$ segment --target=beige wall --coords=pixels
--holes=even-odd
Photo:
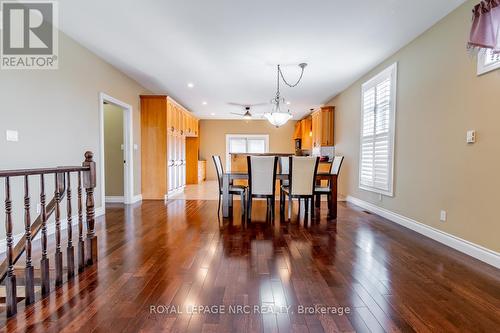
[[[124,139],[123,124],[124,111],[122,108],[112,104],[104,104],[104,125],[105,177],[105,196],[124,196],[124,153],[122,149]]]
[[[500,219],[498,211],[500,180],[497,169],[500,164],[500,74],[498,70],[479,77],[476,74],[476,59],[468,55],[465,47],[471,20],[471,9],[477,1],[468,1],[425,33],[391,57],[328,103],[336,106],[336,126],[335,130],[336,152],[346,156],[340,180],[340,192],[366,201],[495,251],[500,251]],[[358,189],[358,174],[360,122],[360,99],[361,83],[396,61],[399,65],[397,95],[395,161],[395,194],[393,198],[385,197],[380,202],[377,194]],[[465,144],[467,129],[477,129],[477,143],[473,145]],[[439,219],[441,208],[448,212],[448,221],[442,224]]]
[[[253,120],[249,121],[241,120],[200,120],[200,159],[207,161],[207,179],[216,179],[216,174],[212,159],[212,155],[220,155],[224,166],[226,165],[225,157],[226,151],[226,134],[265,134],[269,135],[269,152],[288,153],[294,152],[294,144],[292,139],[295,125],[295,121],[291,121],[279,128],[274,127],[266,120]]]
[[[80,165],[83,160],[83,153],[87,150],[93,151],[98,168],[102,165],[99,156],[99,93],[103,92],[133,106],[133,142],[140,145],[140,127],[139,94],[147,92],[143,87],[65,35],[60,33],[59,70],[0,70],[0,165],[0,169],[8,169],[42,167],[62,165]],[[14,235],[23,231],[22,209],[22,184],[15,180],[13,189],[14,207]],[[140,149],[134,152],[134,194],[140,194]],[[4,132],[8,129],[19,130],[19,142],[6,142]],[[32,199],[34,208],[38,200],[38,180],[35,176],[32,180]],[[101,206],[101,181],[99,170],[95,195],[97,208]],[[0,238],[5,237],[3,217],[0,224]],[[0,202],[4,200],[3,189],[0,194]],[[53,184],[53,179],[47,179],[48,186]],[[49,186],[46,193],[52,197]],[[3,180],[0,185],[3,188]]]

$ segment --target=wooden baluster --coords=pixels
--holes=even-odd
[[[32,264],[32,243],[31,226],[30,205],[29,186],[29,182],[28,175],[24,175],[24,186],[25,194],[24,198],[25,220],[25,250],[26,256],[25,279],[25,304],[28,305],[34,303],[35,299],[34,280],[34,268]]]
[[[87,230],[87,255],[86,259],[87,265],[91,265],[97,261],[97,237],[95,233],[94,189],[96,185],[96,170],[95,163],[93,160],[93,153],[88,150],[85,154],[85,161],[81,164],[85,167],[89,167],[89,171],[84,171],[83,185],[86,191],[86,208]]]
[[[71,183],[71,176],[70,172],[67,172],[67,186],[66,190],[67,202],[67,235],[68,239],[67,246],[67,268],[68,270],[67,275],[70,280],[74,275],[75,266],[74,265],[74,252],[72,238],[72,209],[71,202],[72,198]]]
[[[7,275],[5,279],[6,290],[6,294],[7,316],[10,317],[17,313],[17,306],[16,283],[16,277],[14,272],[13,261],[13,247],[12,224],[12,218],[11,214],[12,208],[12,204],[10,196],[10,181],[9,177],[5,177],[5,211],[6,215],[5,222],[6,234],[7,250],[7,254],[8,266]]]
[[[83,220],[82,197],[82,185],[81,172],[78,172],[78,187],[77,191],[78,201],[78,271],[81,272],[84,270],[85,262],[84,241],[83,238]]]
[[[62,262],[61,241],[61,237],[60,204],[61,199],[60,186],[60,174],[56,172],[55,177],[55,192],[54,196],[55,200],[55,236],[56,242],[55,261],[56,279],[55,283],[57,287],[62,284],[63,270]]]
[[[47,296],[50,292],[50,287],[49,264],[49,259],[47,255],[47,226],[45,193],[44,176],[42,173],[40,176],[40,200],[42,223],[41,238],[42,256],[40,264],[41,270],[41,288],[43,297]]]

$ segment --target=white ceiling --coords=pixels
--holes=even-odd
[[[275,92],[276,77],[275,64],[289,64],[283,68],[285,76],[293,82],[300,71],[293,63],[308,62],[303,80],[297,88],[283,88],[283,96],[291,102],[290,109],[297,119],[310,108],[326,102],[387,57],[412,40],[461,4],[465,0],[308,0],[183,0],[179,1],[141,0],[91,0],[79,1],[61,0],[60,5],[60,27],[67,34],[154,92],[168,94],[202,118],[231,118],[230,112],[241,112],[238,107],[226,105],[228,102],[257,103],[270,101]],[[269,106],[256,108],[255,112],[266,112]],[[187,88],[188,82],[193,82],[194,88]]]

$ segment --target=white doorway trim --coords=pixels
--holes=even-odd
[[[124,144],[124,193],[123,202],[126,204],[130,204],[134,202],[133,158],[133,110],[132,106],[102,92],[99,95],[99,112],[100,134],[100,159],[101,167],[100,171],[101,177],[101,194],[102,206],[104,209],[106,200],[105,191],[105,159],[104,136],[104,101],[122,108],[124,112],[123,114]]]

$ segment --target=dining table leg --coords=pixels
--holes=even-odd
[[[223,215],[224,219],[229,217],[229,199],[230,201],[229,194],[229,185],[230,181],[229,176],[228,174],[224,174],[223,177],[223,200],[222,205]]]
[[[331,193],[330,194],[330,199],[328,202],[329,208],[329,212],[328,214],[330,219],[336,219],[337,217],[337,175],[331,175],[330,184]]]

